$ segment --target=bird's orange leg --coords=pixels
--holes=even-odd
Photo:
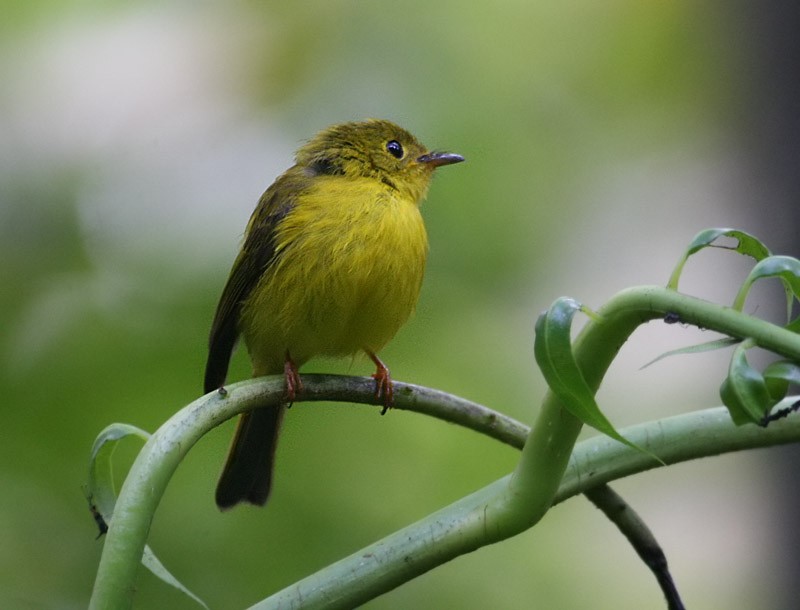
[[[393,387],[389,369],[386,366],[378,357],[376,354],[368,350],[365,351],[377,367],[376,371],[372,376],[376,382],[375,397],[378,399],[383,398],[384,407],[380,414],[384,415],[393,405]]]
[[[297,394],[303,391],[303,388],[298,369],[287,349],[284,365],[284,375],[286,383],[286,390],[287,398],[290,403],[294,401]]]

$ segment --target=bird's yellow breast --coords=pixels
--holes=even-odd
[[[275,259],[243,305],[240,327],[258,375],[282,371],[287,351],[298,366],[315,355],[343,356],[365,350],[376,352],[390,340],[413,311],[419,294],[428,249],[426,232],[416,201],[373,179],[336,176],[320,176],[311,188],[298,197],[293,207],[276,226]]]

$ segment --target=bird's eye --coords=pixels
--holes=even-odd
[[[404,151],[402,146],[397,140],[392,140],[386,143],[386,150],[393,156],[398,159],[401,159],[404,155]]]

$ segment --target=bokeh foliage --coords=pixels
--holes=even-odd
[[[433,249],[418,314],[383,353],[396,378],[449,390],[531,422],[543,389],[531,355],[535,314],[562,292],[599,299],[624,286],[626,276],[600,291],[591,284],[607,255],[613,268],[618,243],[631,237],[630,217],[651,230],[629,242],[641,261],[665,249],[671,257],[698,227],[725,223],[699,210],[679,190],[669,211],[647,197],[614,199],[616,184],[649,160],[668,159],[665,182],[677,157],[706,155],[724,137],[730,92],[720,6],[691,3],[573,3],[345,2],[253,3],[7,2],[0,53],[0,261],[0,393],[4,398],[0,469],[4,501],[0,505],[0,607],[85,607],[100,549],[80,490],[93,437],[108,423],[122,420],[149,430],[199,394],[210,318],[246,220],[256,200],[302,140],[329,123],[375,115],[397,120],[431,146],[464,153],[469,163],[438,176],[424,208]],[[511,470],[516,452],[462,430],[408,414],[375,412],[345,405],[299,405],[289,413],[278,456],[276,488],[267,509],[217,512],[212,494],[233,424],[199,445],[179,472],[155,520],[151,545],[172,572],[214,607],[244,606]],[[434,607],[598,607],[639,608],[643,594],[657,600],[658,589],[612,529],[586,507],[566,506],[531,533],[456,561],[371,604],[375,608]],[[193,608],[192,603],[142,572],[139,608]],[[712,592],[717,600],[765,599],[763,588],[732,576]],[[367,373],[367,362],[315,362],[308,370]],[[238,354],[231,376],[247,377],[247,358]],[[137,449],[134,442],[118,456],[123,467]],[[711,579],[697,576],[697,588],[707,588]],[[658,269],[646,281],[667,279]]]

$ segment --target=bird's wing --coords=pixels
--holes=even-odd
[[[282,176],[264,193],[249,222],[243,246],[233,265],[229,277],[219,301],[209,336],[209,352],[205,372],[204,389],[206,393],[218,388],[224,384],[231,356],[239,334],[238,324],[241,307],[275,258],[276,225],[289,213],[304,186],[297,173],[290,171]]]

